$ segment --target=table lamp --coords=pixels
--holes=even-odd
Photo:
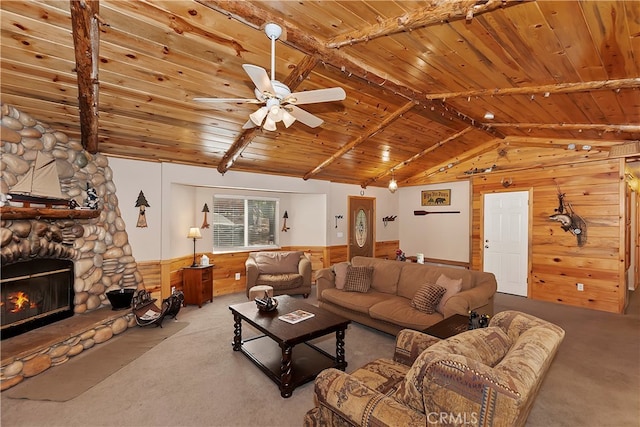
[[[197,267],[198,265],[196,261],[196,239],[200,239],[202,238],[199,227],[191,227],[187,236],[188,238],[193,239],[193,243],[194,247],[193,252],[193,263],[191,267]]]

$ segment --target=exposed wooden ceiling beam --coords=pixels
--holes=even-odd
[[[326,46],[330,48],[339,48],[345,46],[368,41],[380,37],[394,34],[448,21],[463,19],[469,19],[474,16],[507,5],[504,0],[488,0],[480,1],[476,0],[444,1],[433,1],[427,6],[400,16],[381,20],[377,23],[333,38],[327,42]]]
[[[462,136],[475,128],[471,127],[468,127],[452,135],[420,152],[416,154],[410,158],[398,164],[391,168],[387,171],[379,175],[364,182],[361,186],[364,188],[373,183],[376,182],[383,177],[389,174],[393,171],[396,171],[406,166],[422,157],[440,147],[448,142],[452,141]]]
[[[261,128],[258,127],[250,129],[244,130],[225,153],[216,169],[222,174],[229,170],[243,150],[250,144],[252,140]],[[289,87],[293,92],[315,67],[318,62],[317,58],[310,56],[305,56],[302,60],[291,72],[282,83]]]
[[[381,122],[356,138],[356,139],[346,144],[337,151],[330,157],[324,161],[310,172],[306,173],[303,177],[304,180],[307,180],[318,173],[346,153],[373,135],[386,127],[416,105],[413,101],[408,102],[388,116]]]
[[[619,79],[600,81],[569,83],[562,83],[546,85],[508,88],[483,89],[455,92],[431,94],[426,95],[426,98],[432,100],[442,100],[463,97],[482,96],[525,95],[570,93],[581,92],[603,89],[609,89],[614,90],[640,88],[640,78],[628,78],[624,79]]]
[[[81,128],[81,143],[86,150],[93,154],[98,153],[98,134],[99,124],[98,120],[99,112],[98,108],[99,92],[98,67],[99,61],[99,35],[98,24],[99,0],[70,0],[70,6],[75,55],[78,91],[79,112]]]
[[[594,130],[604,132],[623,132],[627,133],[636,132],[640,132],[640,125],[614,124],[592,124],[560,123],[556,124],[542,123],[493,123],[492,126],[497,127],[516,128],[520,129],[524,128],[541,129],[564,130],[575,130],[579,131],[590,130]]]
[[[501,145],[501,142],[495,142],[494,141],[483,144],[475,148],[465,151],[464,156],[457,157],[455,163],[463,163],[473,158],[496,149]],[[407,185],[416,184],[442,171],[443,165],[438,165],[436,166],[402,181],[402,183]]]
[[[404,86],[385,77],[383,71],[375,70],[368,66],[360,65],[358,61],[342,51],[334,49],[327,48],[325,42],[304,32],[292,21],[287,21],[263,9],[259,8],[257,4],[244,1],[196,0],[201,4],[255,28],[261,28],[267,23],[272,22],[277,23],[286,30],[286,38],[281,41],[298,50],[317,57],[323,62],[336,68],[349,75],[358,77],[371,84],[386,89],[395,94],[414,101],[456,122],[469,126],[473,126],[498,138],[505,138],[503,134],[496,129],[486,125],[481,120],[470,117],[441,102],[430,100],[424,101],[424,95]],[[456,0],[459,2],[468,0]]]

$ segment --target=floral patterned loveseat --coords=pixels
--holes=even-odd
[[[369,363],[350,374],[334,369],[323,370],[315,380],[314,400],[317,406],[306,413],[304,426],[414,426],[447,425],[518,426],[524,425],[541,384],[564,337],[563,329],[544,320],[516,311],[504,311],[495,315],[487,328],[476,329],[442,340],[414,330],[404,329],[397,335],[394,359],[379,359]]]

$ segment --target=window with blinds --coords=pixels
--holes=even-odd
[[[264,199],[252,197],[234,196],[214,196],[212,226],[214,251],[252,250],[278,245],[277,221],[278,199]]]

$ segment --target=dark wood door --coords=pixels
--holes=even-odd
[[[374,223],[375,207],[375,199],[371,198],[351,196],[349,199],[349,234],[348,259],[350,260],[355,256],[367,256],[374,257],[375,231]]]

